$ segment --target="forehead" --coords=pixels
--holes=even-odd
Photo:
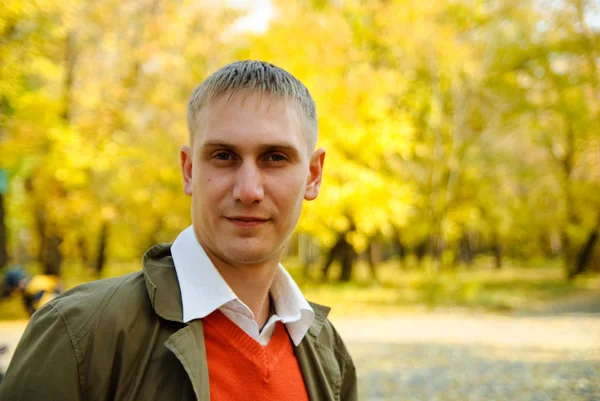
[[[246,147],[282,144],[295,147],[300,151],[304,146],[305,138],[301,115],[296,105],[292,102],[280,97],[267,94],[242,92],[238,93],[220,95],[203,108],[199,116],[199,128],[196,140],[199,146],[208,142],[222,141]]]

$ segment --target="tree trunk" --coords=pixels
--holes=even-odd
[[[44,244],[44,248],[42,250],[42,263],[44,274],[53,275],[60,275],[63,256],[61,251],[60,246],[62,242],[62,238],[57,235],[50,235],[45,238]]]
[[[572,263],[570,241],[568,234],[564,228],[561,233],[561,248],[563,260],[563,270],[566,274],[565,275],[568,280],[570,279],[570,273],[572,269]]]
[[[100,232],[98,248],[95,260],[95,272],[98,277],[100,277],[106,262],[106,250],[108,238],[109,228],[109,224],[106,220],[102,224]]]
[[[400,268],[404,270],[408,267],[407,264],[407,249],[402,243],[398,242],[396,245],[397,253],[400,263]]]
[[[77,242],[77,247],[81,261],[82,265],[86,268],[92,268],[89,256],[88,247],[86,239],[84,235],[85,234],[80,234],[78,239]]]
[[[347,242],[346,237],[346,233],[340,234],[336,243],[331,249],[328,255],[325,263],[322,269],[322,280],[325,281],[330,267],[335,260],[339,261],[341,265],[341,272],[338,281],[343,282],[350,281],[351,277],[353,264],[358,256],[352,245]]]
[[[600,216],[593,230],[589,233],[588,238],[581,250],[578,254],[577,261],[574,269],[569,270],[568,277],[569,281],[573,279],[578,275],[585,272],[593,253],[593,250],[597,242],[599,234],[600,226]]]
[[[36,205],[35,215],[36,221],[36,227],[40,242],[39,247],[38,260],[42,266],[44,274],[56,275],[60,275],[60,273],[63,257],[60,247],[63,238],[59,235],[54,233],[50,233],[46,220],[46,212],[41,205]]]
[[[431,246],[432,248],[432,253],[434,257],[434,270],[439,271],[443,266],[443,261],[442,259],[445,246],[443,239],[439,235],[432,238]]]
[[[330,249],[328,253],[324,264],[322,270],[322,274],[321,279],[324,283],[327,279],[327,275],[330,268],[332,264],[336,257],[337,248],[339,247],[339,239],[334,246]]]
[[[498,233],[493,234],[491,250],[495,260],[494,267],[498,270],[502,269],[503,265],[503,255],[502,242]]]
[[[474,252],[471,237],[468,233],[465,233],[460,240],[458,253],[459,257],[459,261],[464,264],[468,267],[472,267],[473,262],[474,258]]]
[[[348,252],[345,252],[345,253],[342,258],[341,265],[341,273],[339,278],[339,282],[349,282],[351,279],[352,270],[353,262],[352,258]]]
[[[503,255],[502,248],[499,242],[493,245],[493,252],[495,260],[495,264],[494,265],[495,269],[499,270],[502,269],[503,265]]]
[[[5,219],[6,215],[4,203],[4,195],[0,191],[0,270],[7,265],[9,259],[7,241],[8,243],[7,227],[6,229]]]
[[[427,253],[427,250],[429,239],[425,239],[415,247],[414,251],[417,261],[417,267],[421,269],[423,260]]]
[[[29,177],[25,182],[25,189],[34,199],[34,214],[36,231],[39,239],[38,260],[42,267],[44,274],[56,275],[60,275],[61,267],[63,259],[62,251],[60,250],[60,246],[63,240],[61,236],[51,230],[47,223],[47,213],[44,205],[35,201],[33,182],[33,178]]]
[[[398,256],[400,262],[399,267],[404,270],[407,266],[406,267],[407,258],[406,260],[407,254],[407,249],[403,244],[401,238],[402,238],[398,229],[394,229],[393,253]]]
[[[45,257],[44,258],[44,254],[46,247],[47,238],[46,237],[46,225],[45,212],[39,205],[35,205],[34,215],[35,219],[35,225],[39,240],[39,245],[37,258],[39,263],[43,266]]]
[[[340,282],[348,282],[351,278],[353,265],[356,260],[358,255],[354,249],[351,244],[346,241],[346,237],[345,235],[341,237],[340,257],[341,267],[341,273],[339,279]]]
[[[371,240],[369,244],[367,251],[368,257],[368,261],[371,272],[373,279],[377,281],[377,266],[381,263],[382,259],[382,255],[381,244],[375,240]]]
[[[567,230],[568,225],[577,225],[577,217],[574,208],[574,200],[571,185],[571,176],[575,160],[575,134],[571,123],[567,118],[566,146],[565,153],[561,161],[563,175],[562,184],[562,188],[565,206],[565,221],[563,224],[562,237],[563,245],[562,250],[565,276],[569,279],[572,268],[573,254],[571,239]]]

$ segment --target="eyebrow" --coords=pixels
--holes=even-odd
[[[287,143],[275,143],[273,144],[269,144],[259,145],[259,149],[261,153],[272,151],[281,151],[289,153],[296,155],[300,155],[298,149],[292,145]],[[234,151],[234,152],[238,153],[240,152],[240,148],[234,144],[222,141],[208,141],[201,144],[201,148],[215,148],[219,147]]]

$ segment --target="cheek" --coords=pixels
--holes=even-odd
[[[306,182],[300,177],[299,179],[295,177],[292,179],[288,177],[285,179],[278,180],[272,184],[272,196],[275,203],[280,205],[280,212],[302,203],[305,189],[304,183]]]
[[[207,206],[215,206],[215,204],[227,196],[231,191],[231,178],[227,175],[212,174],[209,172],[205,172],[195,183],[195,190],[198,197],[202,199],[202,203],[207,204]]]

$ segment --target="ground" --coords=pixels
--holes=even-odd
[[[508,315],[452,312],[407,313],[382,317],[336,317],[334,323],[347,343],[357,367],[361,400],[460,401],[483,400],[541,401],[545,400],[600,401],[600,294],[587,294],[567,301],[549,304],[542,308]],[[22,322],[0,322],[0,341],[8,346],[9,352],[13,349],[26,323]],[[4,355],[0,365],[0,370],[7,364],[9,355]]]
[[[541,401],[545,400],[600,401],[600,294],[588,293],[565,301],[550,303],[536,310],[526,310],[512,315],[436,313],[412,314],[382,318],[340,319],[334,323],[347,341],[358,370],[361,400],[384,400],[493,401],[498,400]]]
[[[361,400],[438,400],[442,401],[499,400],[600,400],[600,316],[559,316],[523,317],[451,315],[428,314],[381,319],[363,319],[337,322],[338,328],[347,341],[357,367],[360,385]]]

